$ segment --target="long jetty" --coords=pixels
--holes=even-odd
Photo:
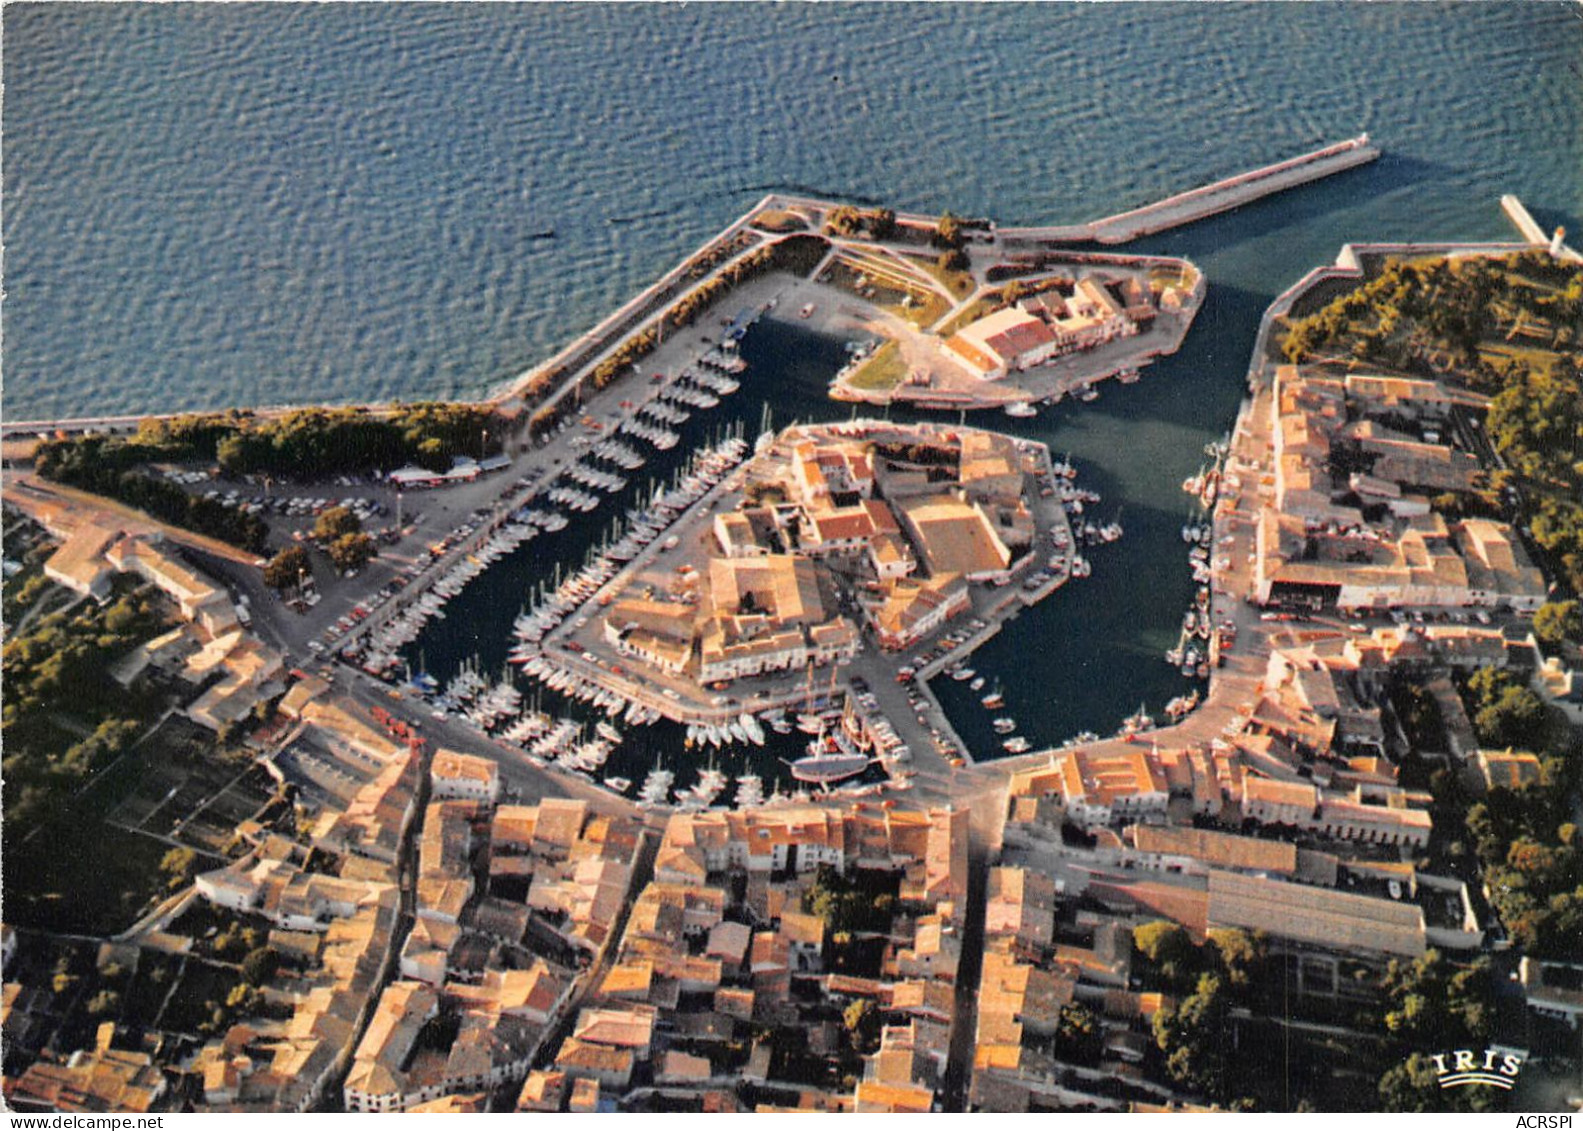
[[[1525,240],[1532,246],[1549,249],[1555,257],[1573,262],[1583,262],[1583,256],[1563,242],[1565,230],[1559,229],[1552,235],[1545,232],[1518,197],[1512,194],[1502,195],[1500,202],[1502,209]]]
[[[1381,152],[1364,135],[1177,195],[1144,207],[1080,225],[1001,228],[976,220],[976,238],[996,243],[1005,251],[1085,243],[1117,244],[1192,222],[1377,159]],[[482,403],[499,404],[515,400],[536,375],[556,373],[556,388],[538,407],[575,395],[582,376],[636,331],[655,320],[688,290],[710,279],[739,258],[778,239],[751,228],[752,219],[767,208],[828,210],[836,201],[771,192],[660,278],[548,359],[496,385],[485,396]],[[141,419],[179,416],[180,412],[0,422],[0,438],[35,439],[42,435],[96,433],[123,434],[134,432]],[[938,218],[916,213],[897,213],[899,223],[930,226]],[[269,406],[249,410],[262,417],[285,414],[298,406]],[[702,277],[691,274],[698,263],[725,253]],[[372,403],[361,406],[374,411],[388,411],[392,405]],[[741,235],[746,246],[729,247]]]
[[[1370,143],[1367,133],[1290,159],[1236,175],[1139,208],[1080,225],[998,229],[1000,242],[1007,246],[1078,242],[1117,244],[1190,223],[1255,201],[1271,194],[1318,180],[1377,159],[1381,151]]]

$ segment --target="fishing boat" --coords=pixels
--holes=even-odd
[[[852,739],[844,726],[836,726],[817,736],[809,742],[806,755],[788,764],[795,780],[812,784],[827,785],[846,780],[862,773],[871,762],[869,754]]]
[[[1154,719],[1147,713],[1146,706],[1141,703],[1138,711],[1124,719],[1121,728],[1121,733],[1125,736],[1134,734],[1151,729],[1154,725]]]
[[[1010,717],[999,717],[993,720],[992,726],[997,734],[1009,734],[1016,730],[1016,723],[1014,719]]]
[[[963,667],[955,670],[950,673],[951,678],[955,681],[960,682],[965,682],[973,679],[976,675],[975,669]]]
[[[1017,754],[1028,751],[1031,747],[1031,743],[1025,736],[1016,736],[1005,740],[1002,744],[1003,748],[1010,753]]]

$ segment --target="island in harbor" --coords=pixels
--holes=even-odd
[[[1082,505],[1070,465],[1053,459],[1044,445],[978,429],[858,420],[843,424],[793,427],[761,438],[756,454],[736,467],[748,446],[738,439],[707,453],[691,477],[652,505],[598,561],[517,620],[515,661],[557,690],[608,708],[642,709],[687,724],[689,740],[700,745],[763,740],[763,727],[853,737],[853,746],[883,754],[888,768],[909,760],[907,745],[883,719],[863,720],[837,706],[855,668],[862,670],[855,684],[904,682],[917,672],[899,654],[936,639],[959,662],[1011,616],[1091,568],[1077,549],[1085,537],[1114,538],[1120,529],[1072,526],[1065,507]],[[856,776],[870,760],[853,758],[819,780]],[[1010,739],[1008,749],[1027,749],[1027,740]]]

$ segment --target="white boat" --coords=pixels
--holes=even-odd
[[[734,798],[735,805],[738,809],[755,808],[764,804],[764,796],[762,788],[762,780],[758,775],[747,774],[736,778],[737,789]]]
[[[632,781],[624,777],[612,776],[603,779],[602,784],[606,787],[618,793],[625,793],[632,787]]]
[[[1037,410],[1035,406],[1027,402],[1017,402],[1006,406],[1004,410],[1007,416],[1018,418],[1029,418],[1037,415]]]
[[[639,802],[641,807],[650,807],[665,804],[674,776],[673,772],[656,767],[647,776],[639,792]]]
[[[1031,743],[1026,737],[1020,736],[1016,736],[1006,740],[1002,744],[1003,748],[1009,752],[1014,754],[1026,752],[1031,748]]]

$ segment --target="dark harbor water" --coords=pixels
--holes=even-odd
[[[969,661],[1004,692],[1006,707],[986,712],[966,684],[939,677],[932,685],[976,759],[1003,754],[990,723],[993,715],[1011,715],[1035,746],[1054,744],[1084,729],[1107,733],[1143,702],[1154,712],[1193,685],[1161,658],[1173,643],[1194,591],[1179,530],[1191,507],[1179,484],[1204,463],[1203,445],[1221,435],[1241,396],[1235,358],[1204,348],[1215,336],[1194,330],[1179,353],[1143,370],[1145,379],[1130,387],[1107,383],[1095,404],[1063,403],[1030,420],[1013,420],[998,412],[969,414],[969,423],[1038,440],[1079,467],[1078,483],[1103,495],[1087,516],[1120,520],[1127,533],[1121,542],[1089,549],[1094,575],[1070,584],[1010,622]],[[854,410],[824,396],[829,377],[846,361],[842,342],[812,333],[798,323],[766,318],[751,328],[740,350],[748,365],[740,391],[682,426],[683,442],[669,453],[656,453],[627,489],[557,534],[541,536],[476,579],[405,653],[412,665],[446,682],[464,662],[496,676],[509,666],[510,623],[538,585],[553,586],[557,568],[572,570],[613,531],[612,520],[648,497],[654,483],[674,475],[690,451],[736,429],[754,437],[769,405],[771,426],[847,419]],[[630,734],[603,771],[636,780],[659,758],[670,768],[683,761],[707,764],[709,749],[682,756],[683,728],[664,722]],[[793,733],[757,749],[738,746],[716,754],[717,765],[728,773],[747,763],[770,784],[807,740]],[[590,719],[603,716],[541,688],[543,709]],[[1220,328],[1250,338],[1262,309],[1246,303],[1242,326]],[[896,410],[893,420],[938,419],[937,415]]]
[[[973,666],[1002,682],[1009,713],[1036,742],[1113,728],[1142,701],[1155,712],[1188,684],[1162,660],[1193,590],[1178,532],[1188,504],[1178,487],[1234,418],[1255,325],[1269,299],[1351,240],[1511,240],[1497,198],[1517,192],[1543,223],[1583,230],[1583,21],[1565,4],[588,5],[22,5],[4,7],[4,410],[7,420],[234,405],[480,395],[552,353],[771,190],[805,191],[933,213],[947,209],[1020,225],[1100,216],[1367,129],[1385,152],[1376,164],[1123,249],[1189,256],[1209,274],[1210,295],[1182,351],[1089,405],[1063,405],[1030,421],[970,418],[1068,451],[1127,536],[1093,552],[1095,573],[1024,614],[976,655]],[[499,672],[512,619],[556,558],[573,567],[637,490],[475,582],[412,652],[441,679],[470,657]],[[798,328],[766,321],[743,344],[753,366],[741,392],[691,423],[673,459],[736,421],[754,434],[766,403],[776,424],[848,416],[821,391],[841,359],[839,342],[814,348]],[[948,679],[937,686],[977,756],[998,752],[982,709]],[[680,736],[662,725],[614,756],[606,771],[635,778]]]

